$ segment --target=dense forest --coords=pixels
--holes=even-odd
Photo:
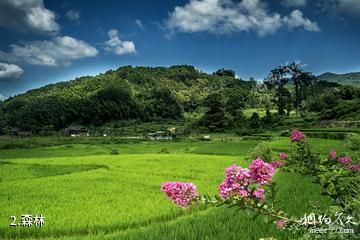
[[[360,89],[354,86],[346,86],[319,80],[310,73],[303,71],[299,65],[294,63],[273,69],[263,83],[259,83],[251,79],[247,81],[236,78],[233,70],[220,69],[212,74],[204,73],[193,66],[185,65],[180,65],[169,67],[138,67],[126,66],[94,76],[85,76],[70,81],[53,84],[12,97],[0,103],[0,129],[9,126],[18,128],[35,134],[46,131],[58,131],[72,124],[82,124],[88,126],[100,126],[108,122],[117,121],[135,120],[139,122],[160,122],[164,120],[174,120],[183,121],[187,118],[191,118],[191,128],[198,128],[207,131],[216,131],[265,128],[269,127],[287,117],[291,111],[304,118],[310,115],[322,120],[331,119],[354,120],[359,118],[360,100]],[[256,112],[247,118],[243,113],[248,108],[263,109],[267,113],[261,117]]]

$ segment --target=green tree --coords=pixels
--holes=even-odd
[[[181,118],[183,113],[183,109],[179,101],[171,92],[168,88],[164,87],[155,88],[144,96],[141,97],[141,101],[142,113],[145,117],[146,120],[165,119],[177,119]]]
[[[254,112],[249,119],[249,127],[252,129],[257,130],[261,128],[261,121],[260,117],[257,112]]]
[[[295,105],[297,114],[299,114],[300,108],[300,103],[301,101],[306,99],[305,89],[310,85],[316,80],[315,76],[313,74],[309,72],[304,72],[300,64],[294,62],[290,65],[288,67],[292,76],[291,75],[291,79],[295,87]]]
[[[285,88],[285,84],[288,83],[289,79],[290,70],[286,65],[282,65],[272,70],[271,70],[270,74],[265,78],[264,83],[270,90],[274,89],[276,93],[275,95],[279,114],[282,115],[285,113],[286,103],[286,95],[283,94],[286,93]]]
[[[245,107],[245,103],[247,98],[245,92],[241,89],[230,89],[226,94],[226,98],[225,107],[226,111],[233,117],[242,115],[242,112]]]
[[[225,113],[223,109],[223,103],[222,96],[218,93],[211,93],[205,100],[204,106],[208,108],[207,112],[204,115],[201,121],[203,126],[207,127],[209,130],[213,132],[218,131],[222,131],[226,129],[228,125],[228,120],[225,115]]]
[[[273,124],[273,118],[271,114],[270,110],[267,109],[266,111],[266,115],[262,118],[262,123],[263,121],[264,126],[269,127]]]
[[[235,78],[235,71],[234,71],[230,69],[226,69],[222,68],[213,73],[213,75],[220,76],[226,76],[228,77]]]

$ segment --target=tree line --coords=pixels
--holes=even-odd
[[[0,103],[0,130],[5,126],[10,126],[36,133],[43,131],[58,131],[74,123],[90,126],[98,126],[112,121],[137,120],[141,122],[162,121],[166,119],[175,119],[189,123],[190,128],[201,129],[205,131],[219,131],[249,129],[269,128],[289,115],[292,110],[303,117],[312,112],[317,113],[323,119],[337,119],[356,118],[359,107],[360,92],[359,88],[320,81],[312,74],[303,70],[302,66],[296,63],[292,63],[274,68],[261,84],[253,80],[245,81],[237,78],[233,70],[221,69],[211,74],[204,73],[192,66],[186,65],[180,65],[169,67],[138,67],[126,66],[94,76],[85,76],[71,81],[52,84],[8,99]],[[265,109],[266,114],[262,117],[256,112],[246,118],[244,111],[249,108],[256,109]],[[273,113],[272,109],[277,109],[277,113]],[[197,117],[187,119],[189,115]]]

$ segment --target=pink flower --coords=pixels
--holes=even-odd
[[[329,157],[333,159],[335,159],[337,155],[336,150],[335,149],[331,149],[329,152]]]
[[[288,154],[286,152],[283,152],[279,153],[279,155],[280,159],[284,160],[288,158]]]
[[[236,196],[241,197],[247,197],[248,195],[247,191],[245,190],[244,190],[249,184],[251,180],[251,175],[250,177],[249,169],[240,167],[241,166],[233,165],[225,169],[226,174],[225,175],[226,178],[224,182],[222,182],[219,186],[219,192],[222,198],[227,199],[227,198]]]
[[[193,201],[196,201],[199,195],[197,191],[196,187],[193,183],[173,182],[166,182],[161,185],[161,191],[165,192],[166,197],[181,207],[187,207],[191,205]]]
[[[257,188],[259,189],[254,190],[253,195],[256,199],[263,201],[265,198],[265,190],[261,188]]]
[[[249,195],[248,191],[244,190],[239,190],[239,196],[243,198],[247,198]]]
[[[283,161],[279,160],[276,160],[271,163],[271,164],[274,168],[278,168],[282,167],[285,163]]]
[[[225,169],[225,179],[219,186],[219,192],[220,196],[224,199],[233,198],[231,197],[243,198],[246,200],[252,199],[261,201],[265,199],[265,190],[260,186],[267,183],[272,180],[272,178],[275,173],[275,168],[271,164],[267,163],[260,159],[255,159],[252,163],[249,168],[243,168],[237,165],[233,165]]]
[[[347,165],[351,163],[352,162],[352,158],[349,156],[342,156],[344,157],[339,157],[338,160],[338,162],[344,165]]]
[[[233,165],[225,169],[226,172],[225,177],[227,178],[228,182],[237,182],[243,185],[248,185],[249,183],[250,174],[248,169],[247,168],[243,168],[239,166],[235,165]]]
[[[291,136],[290,137],[292,142],[298,142],[303,139],[305,139],[305,134],[300,131],[296,129],[295,129],[291,132]]]
[[[285,229],[286,225],[286,222],[283,220],[278,220],[275,222],[278,229]]]
[[[360,171],[360,165],[351,165],[353,166],[349,166],[348,169],[352,171],[356,172]]]
[[[260,159],[255,159],[257,160],[253,160],[253,161],[249,168],[251,177],[254,182],[262,184],[267,184],[270,180],[271,182],[272,177],[275,173],[275,169],[271,164],[267,163]]]

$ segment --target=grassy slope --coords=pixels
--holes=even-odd
[[[165,199],[159,189],[162,181],[193,181],[201,193],[216,194],[218,185],[223,179],[223,168],[235,163],[247,166],[249,162],[244,159],[245,154],[258,143],[253,141],[246,141],[237,143],[214,143],[210,142],[194,143],[189,142],[169,143],[144,143],[129,145],[71,145],[23,150],[0,150],[0,157],[0,171],[0,236],[8,238],[13,237],[66,237],[70,239],[220,239],[226,235],[226,239],[255,239],[272,235],[283,239],[292,238],[276,230],[274,226],[269,226],[260,219],[253,220],[243,213],[224,208],[208,209],[200,206],[189,210],[181,210]],[[278,179],[281,197],[286,210],[294,214],[299,214],[310,210],[310,201],[320,200],[323,207],[327,204],[327,199],[320,198],[320,188],[312,183],[310,179],[293,174],[279,172]],[[7,227],[10,223],[9,217],[15,215],[19,218],[23,213],[42,214],[46,215],[46,225],[43,229],[17,227],[13,228]],[[271,143],[276,147],[289,148],[288,140],[280,138]],[[116,156],[109,156],[109,147],[119,149],[121,154]],[[171,154],[157,154],[162,147],[166,147]],[[326,140],[321,140],[316,144],[327,146]],[[340,144],[337,140],[333,144]]]

